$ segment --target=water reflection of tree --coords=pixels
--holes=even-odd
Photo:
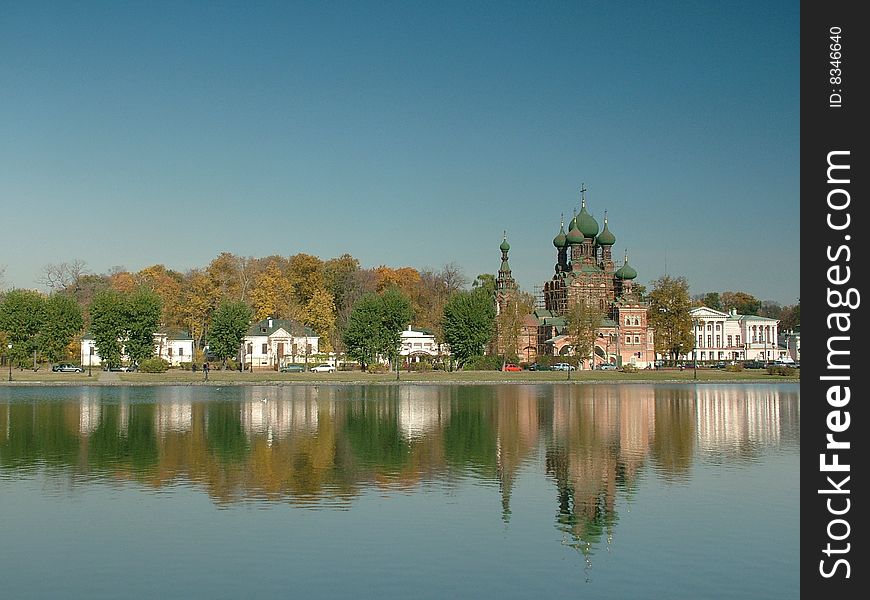
[[[655,433],[653,438],[652,457],[658,472],[666,481],[683,481],[688,479],[695,448],[695,427],[696,421],[695,388],[676,386],[665,388],[655,388]]]
[[[206,437],[208,446],[217,458],[221,461],[231,463],[240,463],[248,456],[249,450],[248,440],[241,422],[241,404],[237,402],[215,402],[207,405],[207,422]]]
[[[11,403],[0,405],[0,467],[22,469],[54,464],[74,472],[94,472],[108,477],[137,479],[155,487],[180,479],[198,484],[217,502],[226,503],[252,498],[298,503],[345,504],[374,486],[411,488],[443,476],[482,479],[499,485],[502,519],[510,522],[512,493],[525,464],[536,457],[543,441],[546,474],[555,482],[556,524],[574,547],[592,551],[618,522],[618,498],[631,493],[649,462],[665,481],[684,481],[690,474],[695,454],[721,447],[720,440],[739,450],[778,443],[781,430],[791,443],[799,443],[799,391],[780,397],[779,392],[761,389],[754,399],[736,392],[736,402],[713,389],[697,403],[693,386],[504,386],[480,386],[282,387],[269,389],[266,404],[250,391],[246,400],[192,400],[189,391],[168,393],[157,403],[101,401],[97,391],[77,402]]]

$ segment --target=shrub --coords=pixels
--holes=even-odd
[[[790,366],[771,366],[766,368],[769,375],[790,376],[795,375],[795,369]]]
[[[390,367],[381,363],[374,363],[367,366],[368,372],[371,373],[386,373]]]
[[[166,360],[158,357],[152,357],[142,361],[139,365],[139,371],[147,373],[161,373],[166,371],[170,365]]]
[[[621,368],[620,370],[625,373],[633,373],[638,371],[636,370],[638,370],[636,366],[632,364],[624,364]]]
[[[181,362],[177,365],[179,369],[187,371],[191,370],[192,366],[192,362]]]
[[[728,372],[741,372],[745,369],[741,363],[736,363],[738,364],[731,364],[727,366],[726,366],[725,370]]]
[[[498,355],[486,355],[474,357],[464,364],[463,370],[500,370],[504,361],[503,357]]]

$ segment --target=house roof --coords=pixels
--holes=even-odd
[[[249,336],[269,336],[280,329],[284,329],[288,333],[295,336],[318,337],[310,327],[302,325],[295,321],[283,319],[268,318],[251,325],[248,329],[246,335]]]

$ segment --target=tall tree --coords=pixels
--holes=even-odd
[[[302,253],[289,257],[289,278],[294,290],[294,297],[297,305],[303,306],[309,302],[315,290],[324,286],[323,279],[323,261],[318,257]]]
[[[351,293],[354,286],[355,274],[360,270],[359,261],[349,254],[344,254],[339,257],[328,260],[323,265],[324,287],[331,293],[337,311],[341,311],[345,304],[345,297]]]
[[[187,328],[181,313],[182,284],[183,278],[180,273],[167,269],[163,264],[158,264],[147,267],[136,274],[137,281],[151,289],[160,297],[162,308],[161,322],[166,326],[175,329]]]
[[[43,274],[39,277],[38,282],[44,285],[51,291],[56,292],[65,290],[76,283],[80,278],[88,273],[85,261],[77,258],[72,261],[46,265],[43,269]]]
[[[36,357],[38,346],[38,336],[43,327],[46,318],[45,299],[42,294],[34,290],[14,289],[5,294],[3,301],[0,305],[0,329],[6,332],[7,343],[13,343],[11,358],[21,366],[28,357],[33,357],[33,369],[37,368]]]
[[[335,326],[335,308],[332,296],[327,290],[321,288],[315,290],[311,298],[301,312],[301,321],[322,338],[319,346],[321,350],[326,352],[331,351],[332,347],[331,341]]]
[[[343,339],[348,356],[359,362],[364,371],[380,356],[393,359],[398,355],[401,339],[401,331],[405,328],[412,318],[410,302],[397,288],[390,288],[380,295],[372,293],[365,294],[355,304],[343,333]]]
[[[221,361],[225,370],[227,359],[237,354],[252,317],[252,310],[242,302],[235,302],[223,301],[213,315],[208,337],[209,350]]]
[[[383,346],[382,351],[385,356],[391,360],[397,360],[401,347],[401,333],[411,322],[413,315],[410,299],[397,288],[393,287],[384,291],[381,295],[382,315],[382,334]]]
[[[519,357],[520,353],[525,345],[521,339],[525,317],[534,310],[534,297],[529,292],[517,291],[505,304],[503,308],[496,318],[496,345],[499,354],[503,355],[503,364],[509,360],[513,361]]]
[[[127,353],[133,363],[138,364],[151,357],[155,354],[154,335],[159,327],[162,310],[160,297],[156,293],[146,286],[139,286],[126,300],[125,312],[126,346]]]
[[[202,348],[212,314],[216,307],[219,300],[219,294],[214,285],[213,279],[205,272],[198,270],[192,270],[185,274],[179,311],[184,326],[188,328],[197,348]]]
[[[297,318],[299,310],[295,303],[295,291],[292,281],[282,269],[276,264],[270,264],[256,276],[253,288],[250,294],[255,319],[261,320],[270,316],[280,318]]]
[[[800,331],[800,301],[796,305],[784,307],[780,325],[779,327],[780,331]]]
[[[38,335],[37,343],[40,351],[45,358],[51,362],[63,360],[66,356],[68,346],[81,331],[84,324],[82,310],[73,298],[67,295],[59,293],[54,293],[44,302],[45,316],[44,323]]]
[[[722,310],[729,311],[736,308],[738,314],[749,315],[756,315],[762,306],[762,302],[750,294],[740,291],[736,292],[730,291],[726,291],[721,294]]]
[[[653,289],[648,295],[649,306],[648,315],[649,322],[655,332],[655,346],[656,352],[662,355],[670,355],[675,362],[678,355],[682,353],[686,354],[694,348],[691,317],[689,313],[691,306],[688,283],[685,277],[672,277],[665,275],[653,282]]]
[[[382,343],[379,338],[381,334],[381,305],[379,297],[374,293],[366,293],[354,305],[343,331],[342,339],[348,356],[359,362],[363,371],[369,370],[368,368],[376,359]]]
[[[720,311],[724,310],[723,309],[719,292],[708,292],[702,296],[701,300],[701,304],[705,306],[714,310]]]
[[[90,306],[90,331],[94,339],[94,343],[102,362],[109,366],[116,366],[121,364],[122,350],[126,335],[126,301],[122,294],[112,289],[98,291],[95,295]]]
[[[578,362],[592,357],[596,337],[605,316],[603,311],[597,305],[580,300],[573,303],[565,313],[567,335],[570,339],[574,357]]]
[[[493,334],[495,322],[495,312],[494,300],[484,288],[478,288],[471,291],[457,291],[446,303],[443,315],[442,326],[445,341],[448,345],[460,368],[472,358],[482,355]]]

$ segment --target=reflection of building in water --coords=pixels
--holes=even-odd
[[[705,451],[736,453],[751,452],[761,446],[778,445],[780,438],[780,395],[777,387],[747,387],[739,390],[733,386],[698,386],[696,393],[696,424],[699,448]]]
[[[188,401],[174,401],[169,403],[165,402],[156,404],[155,417],[155,431],[157,435],[161,436],[169,432],[186,432],[191,430],[192,420],[192,403]]]
[[[84,436],[94,432],[100,424],[101,406],[99,400],[85,396],[80,399],[79,406],[79,433]]]
[[[257,386],[244,389],[245,400],[241,403],[240,416],[242,427],[249,438],[255,435],[266,435],[269,439],[285,437],[292,432],[304,432],[315,433],[318,428],[320,404],[318,400],[320,394],[317,387],[307,386],[300,388],[288,386],[275,387]],[[333,403],[326,402],[330,416],[334,411]]]
[[[535,386],[509,386],[498,394],[496,453],[497,473],[502,499],[502,518],[506,523],[510,517],[510,500],[514,482],[522,465],[537,447],[540,427],[537,395]]]
[[[418,439],[443,427],[450,415],[450,403],[437,386],[406,386],[400,390],[399,396],[398,417],[399,428],[404,437],[409,440]]]

